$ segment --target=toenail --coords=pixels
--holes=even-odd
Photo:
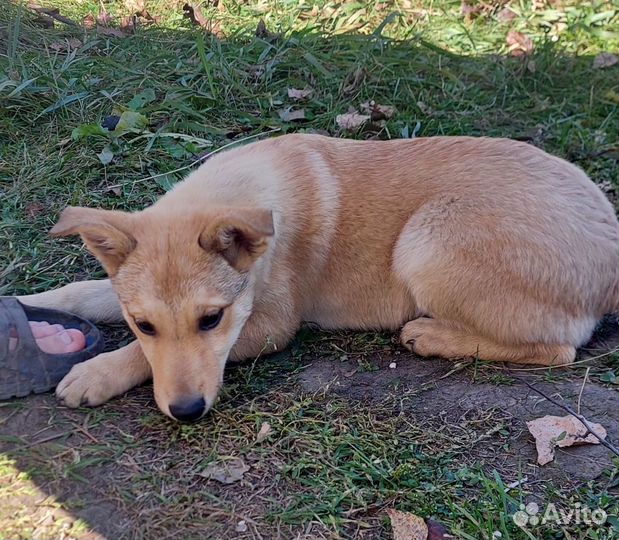
[[[63,331],[58,334],[59,335],[62,342],[67,345],[72,343],[73,341],[71,337],[66,331]]]

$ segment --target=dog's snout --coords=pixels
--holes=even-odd
[[[179,421],[190,422],[197,420],[202,417],[206,410],[206,404],[204,399],[202,397],[192,400],[184,400],[169,405],[170,414]]]

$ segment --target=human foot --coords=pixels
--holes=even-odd
[[[50,324],[44,321],[29,321],[30,328],[38,346],[41,350],[49,354],[64,354],[76,352],[85,348],[86,344],[86,340],[84,335],[80,330],[74,329],[66,329],[60,324]],[[17,339],[12,337],[9,340],[9,350],[13,350],[17,345]]]

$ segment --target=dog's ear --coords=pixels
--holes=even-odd
[[[135,249],[137,242],[130,232],[131,228],[131,214],[115,211],[110,211],[78,207],[67,207],[62,213],[59,220],[49,233],[54,236],[64,236],[76,234],[80,234],[86,246],[98,259],[102,264],[110,277],[114,276],[129,254]]]
[[[257,209],[231,209],[223,212],[214,219],[200,235],[199,243],[202,248],[208,251],[213,251],[219,254],[233,267],[241,272],[247,271],[258,257],[263,254],[268,245],[268,238],[274,235],[273,217],[271,210]]]

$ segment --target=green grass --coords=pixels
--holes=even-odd
[[[464,17],[459,1],[311,2],[224,1],[225,8],[203,7],[204,14],[220,24],[220,38],[193,27],[182,16],[182,2],[147,1],[147,9],[162,21],[121,39],[59,24],[52,31],[34,27],[32,10],[0,0],[0,295],[40,291],[72,280],[103,275],[98,265],[75,240],[50,240],[46,233],[65,204],[131,209],[147,206],[183,176],[174,170],[192,163],[201,153],[263,132],[319,131],[342,137],[389,139],[415,135],[482,135],[520,138],[581,165],[616,204],[619,185],[619,65],[603,70],[592,67],[597,53],[619,51],[619,5],[609,1],[509,2],[516,17],[507,22],[499,15],[506,2],[484,3],[475,17]],[[354,405],[339,396],[305,394],[280,380],[299,371],[307,357],[354,358],[362,373],[376,370],[376,352],[390,347],[390,335],[315,335],[302,337],[286,359],[246,366],[231,373],[221,404],[207,422],[194,426],[176,426],[155,412],[148,388],[102,409],[76,412],[57,410],[50,399],[41,412],[52,426],[78,430],[72,439],[26,447],[29,433],[5,439],[11,458],[0,463],[0,499],[7,500],[34,481],[56,494],[88,482],[102,500],[112,501],[135,526],[125,531],[128,538],[196,538],[208,530],[212,538],[230,538],[241,516],[251,516],[250,530],[269,530],[270,537],[295,538],[303,531],[318,538],[390,538],[383,508],[394,507],[442,520],[461,539],[492,539],[497,530],[503,539],[610,539],[619,534],[616,529],[558,528],[523,532],[509,517],[532,494],[568,504],[600,505],[613,515],[619,512],[611,470],[600,480],[563,491],[559,485],[506,489],[500,472],[470,451],[481,440],[491,440],[498,453],[509,441],[514,426],[499,411],[488,411],[472,422],[471,432],[454,430],[446,435],[440,421],[414,421],[392,401]],[[339,129],[334,118],[368,100],[395,107],[397,113],[383,124],[350,133]],[[237,455],[253,466],[242,488],[209,485],[198,475],[210,462]],[[31,494],[19,511],[0,511],[0,535],[28,538],[36,527],[28,516]],[[510,29],[529,35],[535,47],[529,57],[511,57],[505,39]],[[86,14],[99,12],[97,2],[57,2],[62,14],[79,22]],[[127,130],[109,134],[97,128],[107,116],[133,110]],[[96,504],[81,492],[60,498],[69,511]],[[481,368],[471,378],[511,385],[509,376]],[[283,122],[277,112],[290,106],[306,109],[303,122]],[[313,88],[311,97],[299,103],[287,97],[287,88]],[[274,434],[263,444],[253,442],[262,422],[270,422]],[[109,13],[119,18],[128,14],[122,2],[105,2]],[[253,33],[261,18],[275,37],[258,38]],[[617,371],[616,357],[603,369]]]

